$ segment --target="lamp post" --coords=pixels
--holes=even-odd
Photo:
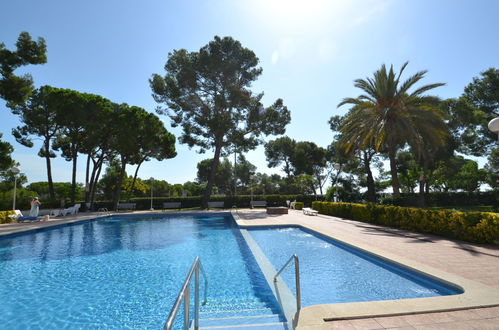
[[[499,140],[499,117],[497,117],[493,119],[488,123],[488,129],[494,133],[498,134],[498,142]]]
[[[150,211],[154,211],[153,204],[153,182],[154,178],[152,177],[150,178],[150,182],[151,188],[150,186],[151,196],[151,200]]]
[[[250,188],[251,198],[251,202],[250,204],[252,209],[253,207],[253,175],[251,175],[250,178]]]
[[[16,167],[12,167],[10,170],[14,176],[14,184],[13,201],[13,210],[15,210],[16,201],[16,197],[17,179],[17,174],[21,173],[20,172],[20,169]]]

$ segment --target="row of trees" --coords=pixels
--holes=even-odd
[[[406,178],[406,188],[413,191],[415,184],[419,185],[421,204],[425,205],[425,196],[432,189],[437,190],[462,189],[472,191],[478,189],[481,182],[487,181],[493,187],[497,187],[498,161],[497,143],[495,134],[487,130],[487,123],[493,118],[499,116],[499,70],[494,68],[485,71],[465,88],[463,95],[457,99],[441,100],[437,97],[425,95],[426,92],[443,85],[438,83],[415,87],[417,83],[424,78],[426,71],[421,71],[403,81],[399,80],[408,63],[405,63],[397,74],[391,66],[389,70],[383,65],[372,77],[356,80],[354,85],[364,92],[357,97],[344,99],[338,106],[349,104],[352,106],[346,115],[332,117],[330,121],[331,127],[336,134],[334,149],[338,151],[338,155],[345,161],[355,158],[361,162],[365,171],[368,201],[375,201],[376,186],[371,170],[371,163],[378,157],[388,157],[390,169],[390,183],[395,197],[400,196],[401,184],[400,176]],[[485,170],[479,171],[476,163],[465,159],[458,153],[476,156],[488,156],[488,163]]]
[[[140,107],[114,103],[102,96],[49,86],[45,86],[35,89],[30,76],[18,77],[13,74],[13,70],[23,64],[46,63],[45,44],[42,38],[36,43],[31,41],[29,34],[22,32],[19,38],[16,51],[9,51],[0,43],[0,56],[2,72],[0,95],[5,99],[13,114],[18,115],[21,125],[11,131],[18,143],[28,147],[34,147],[33,139],[40,139],[43,144],[37,155],[46,159],[48,190],[50,199],[55,199],[55,192],[52,178],[51,159],[55,157],[58,150],[63,158],[72,163],[71,189],[70,198],[73,203],[76,198],[76,171],[79,154],[86,156],[85,187],[85,203],[94,201],[100,174],[104,164],[111,163],[120,168],[113,196],[114,205],[118,204],[127,165],[137,165],[135,179],[142,163],[152,158],[160,160],[176,157],[175,137],[167,131],[162,122],[157,116]],[[19,90],[19,84],[24,87]]]
[[[499,154],[494,135],[486,130],[487,121],[499,114],[499,70],[492,68],[484,72],[470,83],[459,98],[444,100],[426,93],[444,84],[440,83],[416,86],[425,77],[426,71],[421,71],[401,81],[407,62],[398,72],[384,65],[371,77],[356,80],[355,85],[363,92],[357,97],[344,99],[338,106],[351,105],[345,116],[332,116],[329,123],[336,137],[326,149],[308,141],[297,141],[285,136],[266,142],[265,151],[269,167],[281,167],[286,176],[256,173],[256,168],[244,158],[244,153],[264,143],[263,136],[284,134],[286,125],[290,122],[290,113],[281,98],[265,108],[261,101],[264,93],[254,93],[250,87],[263,71],[255,54],[230,37],[216,38],[198,51],[176,50],[169,54],[163,75],[153,74],[149,81],[155,101],[159,104],[156,112],[169,116],[172,126],[183,128],[179,140],[202,153],[213,149],[214,156],[199,163],[197,181],[177,186],[173,191],[191,194],[203,192],[203,205],[207,203],[215,186],[218,193],[229,194],[254,192],[275,193],[323,193],[328,182],[337,190],[356,192],[365,187],[367,201],[376,201],[376,194],[391,185],[395,198],[403,191],[412,192],[419,186],[422,204],[428,191],[476,190],[483,181],[496,188]],[[13,113],[19,116],[21,125],[13,130],[16,140],[27,147],[33,146],[33,138],[41,138],[42,144],[39,155],[45,158],[48,176],[47,187],[50,198],[56,197],[51,175],[51,160],[58,152],[73,165],[70,199],[77,198],[76,168],[79,155],[86,155],[85,201],[94,201],[97,189],[117,204],[124,188],[128,198],[142,195],[150,183],[136,178],[141,163],[153,158],[160,160],[175,157],[175,137],[166,130],[158,117],[138,107],[114,103],[98,95],[47,86],[34,89],[31,76],[17,77],[12,72],[21,65],[46,63],[44,40],[33,42],[28,33],[21,33],[15,51],[9,51],[0,43],[0,97],[4,98]],[[476,163],[461,155],[488,156],[486,169],[479,169]],[[135,175],[128,177],[125,168],[132,163],[138,166]],[[226,157],[234,153],[240,154],[235,168]],[[388,173],[382,168],[385,158],[389,164]],[[99,180],[104,164],[108,165],[105,175]],[[157,183],[168,189],[171,196],[172,185]],[[380,174],[375,178],[373,168]]]

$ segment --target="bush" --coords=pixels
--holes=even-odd
[[[304,203],[302,202],[296,202],[295,205],[295,209],[298,210],[302,210],[304,206]]]
[[[448,210],[438,210],[438,211],[407,207],[364,204],[322,202],[317,201],[312,203],[312,207],[320,213],[365,222],[404,229],[419,232],[435,234],[451,238],[480,243],[488,243],[499,244],[499,214],[490,212],[460,212]]]
[[[305,195],[253,195],[253,201],[266,201],[268,206],[287,206],[286,202],[287,200],[291,201],[295,200],[302,203],[307,206],[311,206],[312,202],[319,200],[323,200],[323,196]],[[200,196],[191,196],[187,197],[161,197],[153,198],[153,209],[162,209],[163,202],[181,202],[182,208],[192,208],[201,207],[202,197]],[[233,205],[239,208],[250,208],[251,195],[237,195],[235,196],[212,196],[211,201],[221,201],[225,202],[225,207],[230,209]],[[136,203],[136,210],[146,210],[150,209],[151,201],[150,197],[143,197],[139,198],[132,198],[130,202]],[[108,201],[97,201],[94,205],[94,209],[104,208],[104,207],[110,210],[113,208],[112,202]],[[78,202],[83,206],[84,202]]]
[[[432,192],[426,195],[426,200],[427,206],[467,206],[490,205],[496,205],[498,202],[498,191],[486,191],[484,192]],[[381,203],[385,205],[408,206],[420,206],[420,197],[418,193],[401,193],[400,197],[396,198],[391,195],[387,195],[381,198]]]
[[[8,216],[15,213],[12,211],[0,211],[0,224],[2,224],[9,223],[13,221],[12,218],[11,218]]]

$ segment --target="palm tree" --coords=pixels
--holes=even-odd
[[[342,139],[348,152],[352,147],[362,150],[372,146],[378,151],[382,150],[388,153],[393,193],[396,198],[400,196],[400,187],[397,176],[396,154],[398,149],[409,143],[422,150],[427,142],[443,144],[447,130],[442,115],[437,106],[439,100],[435,97],[421,95],[430,90],[446,84],[440,83],[425,85],[411,92],[408,91],[426,75],[426,70],[418,72],[400,84],[400,77],[409,62],[405,62],[396,76],[392,65],[388,72],[384,64],[374,74],[374,78],[356,79],[354,86],[359,88],[365,93],[355,98],[344,98],[338,107],[347,104],[354,105],[341,125]]]

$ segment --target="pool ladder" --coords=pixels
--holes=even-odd
[[[296,305],[297,311],[298,313],[301,309],[301,293],[300,278],[299,263],[299,259],[297,255],[293,254],[282,268],[278,271],[274,277],[274,283],[278,282],[277,281],[277,278],[291,263],[294,259],[295,269],[295,275],[296,297]]]
[[[206,274],[201,264],[199,257],[197,256],[194,261],[185,280],[183,285],[165,324],[162,330],[169,330],[173,329],[173,325],[183,300],[184,304],[184,329],[189,330],[190,318],[190,286],[193,274],[195,278],[195,294],[194,329],[199,330],[199,278],[200,270],[204,277],[205,283],[203,306],[207,301],[207,295],[208,283]],[[294,260],[295,268],[296,300],[297,313],[301,310],[301,291],[300,282],[299,259],[297,255],[293,254],[283,267],[278,271],[274,277],[274,283],[277,282],[277,278]]]
[[[206,274],[201,264],[199,257],[196,257],[185,280],[183,285],[172,309],[164,326],[163,330],[169,330],[173,329],[173,324],[180,308],[182,301],[184,301],[184,329],[188,330],[190,321],[190,285],[193,275],[195,276],[195,307],[194,329],[197,330],[199,329],[199,276],[200,270],[203,275],[205,280],[205,285],[203,305],[206,304],[207,298],[208,281],[207,280]]]

